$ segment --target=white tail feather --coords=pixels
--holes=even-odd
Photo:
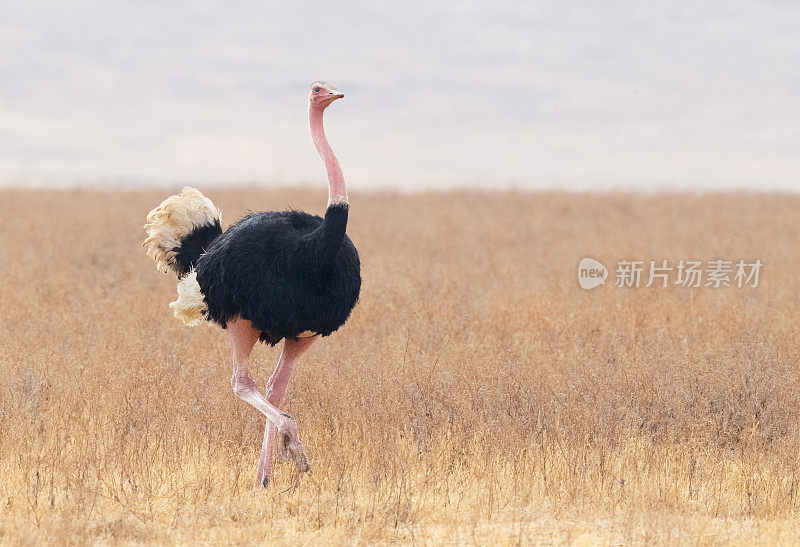
[[[174,316],[182,321],[188,326],[195,326],[201,323],[205,319],[207,312],[207,306],[197,280],[196,271],[192,271],[180,280],[177,285],[178,299],[170,304],[170,308],[173,310]]]
[[[156,261],[157,269],[165,272],[175,264],[175,248],[179,247],[182,239],[188,235],[197,227],[213,223],[218,220],[221,222],[221,211],[206,197],[197,189],[190,187],[184,187],[181,194],[171,196],[166,199],[157,207],[147,214],[147,223],[144,227],[148,236],[142,245],[147,247],[147,255]]]

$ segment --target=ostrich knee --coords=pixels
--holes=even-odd
[[[231,383],[234,394],[241,399],[247,399],[253,392],[257,390],[255,382],[248,376],[241,376],[233,375],[231,379]]]

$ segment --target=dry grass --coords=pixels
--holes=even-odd
[[[139,245],[145,213],[166,195],[164,191],[0,191],[0,199],[0,469],[0,542],[343,542],[629,542],[686,543],[799,541],[800,421],[798,238],[800,197],[783,195],[607,195],[453,193],[424,195],[354,194],[349,232],[362,254],[364,283],[361,302],[343,330],[313,346],[296,371],[285,409],[297,417],[315,473],[298,481],[290,464],[278,465],[273,487],[256,498],[250,493],[263,427],[262,417],[231,394],[228,347],[218,328],[186,328],[170,315],[175,281],[158,273]],[[759,258],[766,264],[759,289],[618,289],[608,285],[587,293],[576,285],[577,262],[587,254],[610,264],[619,259]],[[319,212],[325,190],[205,189],[230,221],[246,210],[297,207]],[[279,351],[260,345],[254,355],[255,377],[265,382]]]

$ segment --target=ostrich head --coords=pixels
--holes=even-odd
[[[343,93],[338,92],[335,85],[327,82],[317,81],[311,85],[309,96],[309,104],[311,108],[319,108],[323,109],[330,105],[335,100],[344,97]]]

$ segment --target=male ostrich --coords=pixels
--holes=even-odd
[[[309,470],[295,419],[280,410],[295,361],[320,336],[327,336],[345,323],[357,301],[361,285],[359,257],[353,244],[345,233],[349,207],[343,174],[323,130],[323,111],[335,100],[343,97],[332,84],[315,81],[309,94],[309,119],[312,139],[327,171],[329,186],[329,197],[324,219],[301,211],[265,212],[246,216],[223,233],[221,229],[220,212],[209,199],[194,188],[184,188],[181,194],[169,197],[149,213],[145,227],[148,237],[143,244],[161,271],[174,270],[178,275],[178,300],[170,304],[176,317],[193,326],[205,320],[214,321],[226,330],[233,354],[232,388],[235,394],[264,414],[267,419],[254,487],[267,486],[271,472],[276,430],[279,451],[283,459],[290,455],[300,473]],[[258,339],[273,345],[284,339],[283,350],[263,396],[248,374],[248,358]]]

